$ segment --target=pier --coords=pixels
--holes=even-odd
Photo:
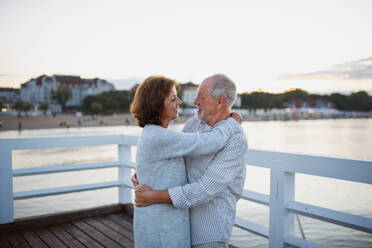
[[[127,135],[105,135],[103,136],[87,136],[31,138],[0,139],[0,245],[6,247],[86,247],[81,244],[92,244],[87,247],[133,247],[133,230],[131,217],[132,191],[133,187],[130,181],[132,171],[135,167],[131,153],[131,147],[136,146],[138,137]],[[270,221],[268,227],[237,216],[235,220],[235,226],[244,230],[269,239],[269,248],[290,246],[297,247],[324,247],[320,245],[294,235],[295,220],[297,215],[304,216],[315,219],[372,234],[372,219],[304,203],[295,200],[295,175],[298,173],[367,184],[372,185],[372,161],[367,161],[264,151],[250,149],[246,165],[270,169],[270,194],[264,194],[244,189],[242,199],[260,204],[270,208]],[[106,207],[80,211],[76,213],[63,213],[50,216],[33,217],[25,220],[14,220],[14,212],[13,201],[23,199],[106,188],[118,187],[118,204]],[[118,155],[118,160],[113,162],[101,162],[85,164],[55,165],[22,169],[12,169],[12,151],[19,150],[65,148],[103,145],[117,145]],[[79,171],[114,167],[118,168],[118,180],[107,182],[74,186],[49,188],[17,192],[13,192],[13,177],[19,177],[73,171],[78,173]],[[39,243],[47,246],[31,246]],[[55,242],[59,245],[52,245],[47,242]]]
[[[116,205],[107,206],[84,210],[21,219],[9,224],[3,224],[0,228],[0,247],[19,248],[19,247],[34,248],[62,247],[67,248],[75,248],[79,247],[84,248],[88,247],[99,248],[107,247],[118,248],[129,248],[134,247],[133,224],[133,212],[130,205],[124,205],[114,204]]]

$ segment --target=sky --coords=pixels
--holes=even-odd
[[[56,74],[79,75],[85,78],[97,77],[109,80],[117,80],[129,78],[145,78],[153,74],[167,76],[182,82],[192,81],[198,84],[206,77],[216,73],[224,73],[235,82],[240,93],[261,90],[272,92],[281,92],[290,88],[301,88],[316,93],[339,92],[364,90],[372,92],[372,1],[348,0],[277,1],[191,0],[186,1],[168,0],[146,1],[104,0],[0,0],[0,87],[19,87],[21,83],[44,74],[51,75]]]

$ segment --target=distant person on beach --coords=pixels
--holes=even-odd
[[[143,129],[138,141],[136,160],[138,181],[155,190],[162,190],[170,188],[178,189],[187,183],[185,163],[183,156],[190,155],[209,156],[221,150],[230,140],[241,132],[241,128],[237,121],[230,117],[229,112],[212,125],[210,132],[200,133],[185,133],[173,131],[167,129],[170,122],[178,118],[178,109],[181,101],[177,96],[176,86],[178,82],[162,76],[151,76],[144,80],[137,89],[131,107],[131,113]],[[157,204],[145,207],[134,207],[134,228],[135,248],[161,247],[190,248],[190,236],[189,209],[176,207],[168,204]],[[220,104],[225,104],[223,99]]]
[[[150,185],[136,185],[143,182],[138,170],[138,181],[134,174],[132,181],[136,188],[136,209],[148,209],[138,207],[151,205],[156,208],[163,206],[167,206],[182,210],[190,209],[191,241],[192,247],[204,248],[209,247],[228,247],[236,214],[236,203],[242,194],[246,173],[245,164],[247,157],[248,145],[244,131],[238,125],[238,129],[223,148],[215,152],[203,155],[195,152],[184,155],[186,167],[188,184],[169,187],[163,187],[163,190],[158,190]],[[231,108],[236,98],[236,86],[226,75],[218,74],[205,79],[199,87],[197,97],[194,102],[198,109],[197,115],[188,120],[183,129],[184,133],[209,133],[223,120],[230,115]],[[172,237],[166,235],[163,244],[155,247],[168,247],[166,242]],[[159,221],[168,221],[173,222],[173,220],[165,220],[159,215]],[[165,147],[161,147],[162,151],[166,151]],[[162,174],[166,171],[158,171]],[[179,227],[175,228],[179,232]]]

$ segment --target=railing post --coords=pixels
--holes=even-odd
[[[123,185],[122,184],[119,188],[118,193],[119,203],[124,204],[126,204],[131,203],[132,199],[132,193],[131,189]],[[125,163],[125,161],[130,161],[132,160],[131,153],[131,146],[120,144],[118,146],[118,159],[121,163]],[[131,185],[131,169],[120,165],[119,170],[118,180],[122,183]]]
[[[13,193],[12,170],[12,151],[8,149],[0,148],[0,205],[0,224],[3,224],[13,222],[14,217],[13,200]]]
[[[269,247],[272,248],[283,247],[287,247],[284,242],[284,237],[289,234],[294,234],[294,215],[289,213],[285,206],[286,202],[290,200],[294,200],[295,192],[295,174],[293,173],[286,172],[275,169],[271,169],[270,190],[270,215],[269,238]]]

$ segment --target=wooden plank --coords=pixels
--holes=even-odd
[[[11,233],[10,235],[9,233],[8,240],[9,242],[13,248],[31,248],[23,238],[22,236],[17,233]]]
[[[121,246],[117,243],[111,239],[101,233],[96,229],[91,226],[84,221],[80,220],[82,221],[77,221],[73,222],[73,225],[77,227],[81,230],[82,230],[92,238],[94,239],[105,247],[116,248],[121,248]]]
[[[113,213],[113,215],[117,215],[119,218],[124,220],[130,224],[133,225],[133,215],[128,214],[125,212],[116,212],[118,213]]]
[[[105,248],[95,240],[93,239],[84,232],[82,231],[78,228],[70,223],[64,223],[66,224],[62,224],[61,227],[72,236],[76,238],[78,241],[82,243],[86,246],[90,248]]]
[[[0,235],[0,247],[5,248],[12,248],[9,243],[7,239],[4,235]]]
[[[97,217],[94,219],[96,219],[102,223],[108,226],[115,231],[119,233],[120,233],[125,236],[132,241],[134,241],[134,236],[133,231],[129,230],[121,225],[120,225],[112,220],[106,217]]]
[[[53,225],[48,228],[50,231],[51,232],[67,246],[70,248],[86,248],[86,247],[70,234],[67,232],[61,227],[57,225]]]
[[[4,233],[31,228],[38,228],[55,224],[64,223],[70,221],[102,215],[106,215],[119,212],[123,212],[130,211],[132,205],[111,204],[113,205],[109,205],[91,208],[78,211],[68,211],[60,213],[54,214],[50,214],[39,216],[29,217],[17,219],[12,223],[0,225],[0,233]]]
[[[34,248],[48,248],[48,247],[33,231],[29,230],[25,230],[21,232],[20,233],[30,246]]]
[[[108,226],[95,219],[91,218],[83,220],[86,222],[91,226],[98,230],[101,233],[105,235],[124,247],[128,248],[132,248],[134,247],[134,243],[133,240],[128,239],[125,235],[115,231]]]
[[[49,247],[58,248],[69,248],[64,244],[46,228],[42,228],[44,229],[39,229],[35,230],[35,232]]]
[[[133,224],[129,222],[125,219],[121,216],[123,215],[116,214],[112,214],[108,216],[107,217],[115,222],[131,231],[133,231]]]

